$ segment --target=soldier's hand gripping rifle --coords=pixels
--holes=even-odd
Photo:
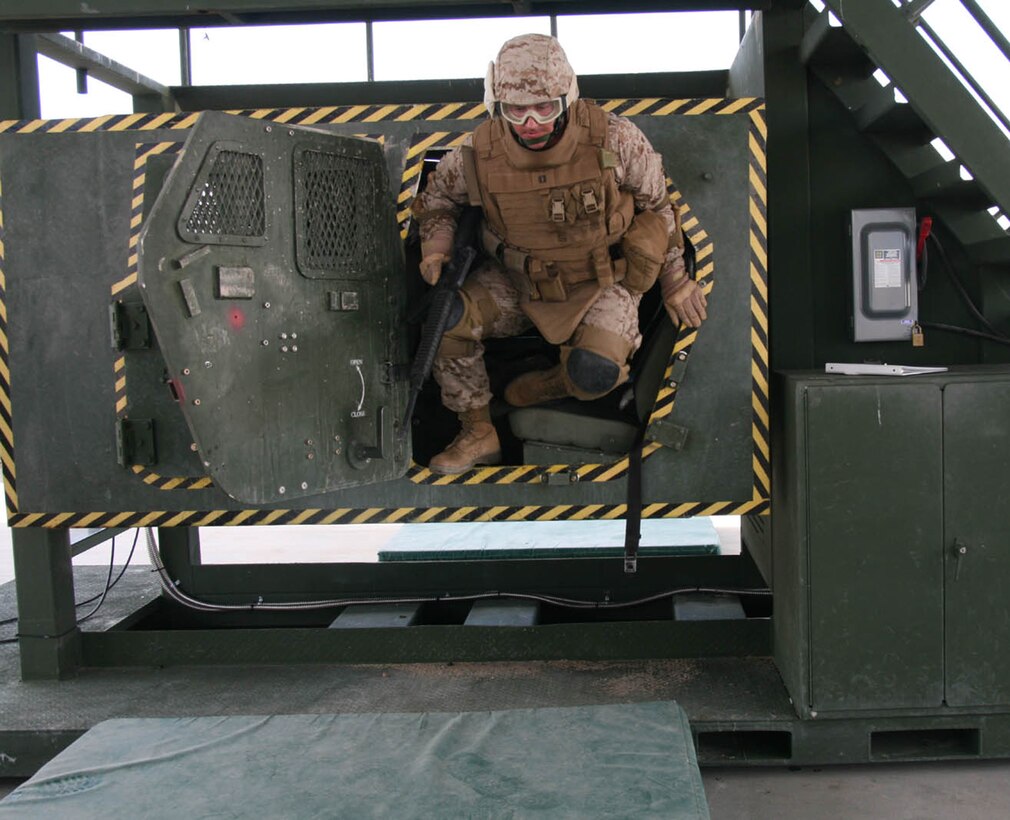
[[[420,341],[409,374],[410,392],[400,431],[402,437],[407,433],[420,391],[432,368],[443,335],[448,327],[454,301],[458,298],[457,293],[465,281],[477,257],[475,248],[482,211],[476,207],[468,207],[463,210],[456,229],[452,257],[444,268],[435,286],[421,333]]]

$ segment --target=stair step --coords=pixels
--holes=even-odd
[[[944,162],[929,143],[914,140],[907,135],[895,132],[866,132],[867,136],[890,160],[905,177],[911,179],[919,175],[934,170]]]
[[[800,45],[800,56],[801,62],[813,68],[819,68],[831,74],[838,80],[867,79],[877,69],[864,50],[853,40],[843,28],[831,26],[829,22],[829,14],[825,11],[817,16],[806,31]]]
[[[889,133],[899,135],[912,143],[921,144],[928,143],[934,136],[929,127],[910,104],[896,102],[894,95],[895,90],[893,86],[879,87],[879,93],[874,95],[856,114],[857,125],[861,131],[872,133]]]
[[[993,198],[974,180],[962,180],[959,171],[960,164],[955,159],[936,168],[911,177],[912,188],[917,198],[928,200],[951,200],[969,209],[983,210],[993,204]]]
[[[999,261],[999,249],[1007,239],[1007,232],[1001,228],[985,209],[970,209],[950,201],[938,201],[931,204],[927,211],[941,221],[954,234],[965,249],[976,248],[972,258],[980,257],[975,261]]]
[[[972,261],[978,264],[987,264],[1006,266],[1010,266],[1010,235],[1003,236],[967,244],[965,249]]]

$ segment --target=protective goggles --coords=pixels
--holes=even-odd
[[[564,107],[561,98],[556,98],[551,100],[530,105],[517,105],[505,103],[499,103],[499,109],[503,117],[508,121],[516,125],[522,125],[531,117],[539,124],[544,125],[554,122],[563,112]]]

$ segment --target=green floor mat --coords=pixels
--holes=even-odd
[[[109,720],[94,727],[0,803],[0,818],[210,818],[451,818],[705,818],[709,816],[686,715],[673,701],[650,703],[456,713],[300,715]]]
[[[377,554],[380,561],[454,560],[537,558],[541,557],[558,558],[622,556],[626,523],[622,520],[595,521],[452,523],[440,523],[402,529],[381,547]],[[646,520],[641,522],[642,538],[638,553],[645,556],[694,555],[717,555],[720,551],[718,534],[709,517],[692,519]]]

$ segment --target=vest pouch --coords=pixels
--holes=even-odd
[[[566,289],[560,273],[555,266],[530,256],[527,262],[527,268],[532,287],[532,292],[541,300],[547,302],[564,302],[567,297]]]
[[[624,281],[625,288],[634,293],[643,293],[651,288],[658,276],[666,255],[669,239],[667,223],[661,215],[652,211],[644,211],[635,215],[628,230],[621,241],[621,249],[627,265]]]

